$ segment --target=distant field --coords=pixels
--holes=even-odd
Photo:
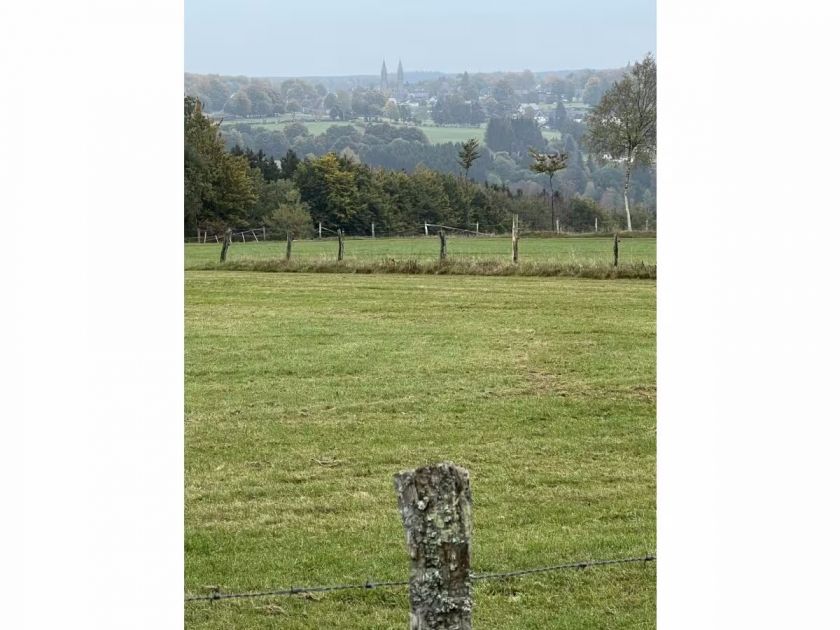
[[[474,137],[483,144],[485,125],[478,127],[438,126],[430,125],[412,126],[418,128],[425,133],[431,144],[443,144],[448,142],[461,143]],[[225,121],[223,125],[242,123],[270,130],[282,129],[291,119],[280,119],[280,123],[270,119],[256,119]],[[325,132],[330,126],[354,124],[361,130],[362,128],[357,121],[350,122],[332,121],[296,121],[304,124],[313,135],[319,135]],[[549,130],[543,130],[543,136],[547,139],[560,138],[560,132]]]
[[[612,262],[613,240],[609,238],[524,238],[520,239],[520,261],[529,261],[591,263]],[[421,260],[435,260],[439,255],[439,240],[435,237],[409,238],[345,239],[345,259],[350,260],[414,259]],[[509,259],[511,246],[509,237],[449,237],[448,254],[451,259],[472,258],[486,260]],[[246,258],[280,258],[285,256],[286,241],[250,242],[243,243],[234,241],[228,250],[228,261]],[[620,258],[621,262],[641,262],[652,265],[656,263],[656,238],[626,238],[621,241]],[[337,240],[317,240],[295,241],[293,245],[293,257],[311,259],[335,259],[337,251]],[[185,266],[188,268],[219,260],[220,244],[185,244]]]
[[[655,281],[573,279],[251,273],[187,270],[185,292],[185,588],[187,593],[234,592],[407,578],[408,560],[391,477],[401,469],[449,459],[469,469],[474,502],[473,570],[495,572],[581,560],[633,557],[656,551]],[[650,563],[548,573],[501,581],[475,583],[475,629],[625,630],[656,627],[656,564]],[[341,628],[347,630],[408,628],[408,599],[405,587],[186,604],[185,624],[189,630]],[[251,247],[255,251],[277,251],[280,244],[273,243]],[[187,247],[188,254],[217,247]],[[349,241],[348,254],[363,245]]]

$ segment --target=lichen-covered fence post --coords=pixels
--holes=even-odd
[[[340,228],[337,233],[338,235],[338,255],[337,260],[342,261],[344,257],[344,245],[343,232]]]
[[[292,236],[291,232],[287,232],[286,255],[286,261],[290,261],[291,257],[292,247]]]
[[[394,479],[399,508],[406,534],[406,540],[410,561],[409,593],[410,603],[410,630],[471,630],[472,591],[470,574],[471,496],[468,471],[450,462],[399,472]]]
[[[617,267],[619,260],[619,242],[620,242],[618,233],[616,233],[614,239],[614,245],[613,249],[614,257],[614,266]]]
[[[445,261],[447,257],[447,239],[445,231],[441,228],[439,232],[440,242],[440,261]]]
[[[227,251],[230,244],[232,240],[232,232],[231,228],[228,228],[225,233],[220,256],[220,263],[224,263],[226,260]]]

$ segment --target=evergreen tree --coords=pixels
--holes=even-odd
[[[214,224],[218,226],[231,225],[245,221],[247,210],[257,201],[251,177],[248,160],[242,155],[232,155],[225,151],[224,143],[219,134],[218,125],[203,114],[201,103],[196,97],[184,97],[184,186],[185,230],[189,235],[199,226]]]
[[[280,175],[279,175],[281,179],[292,179],[294,176],[300,162],[300,160],[294,150],[290,148],[281,160]]]
[[[472,165],[479,157],[479,143],[477,139],[472,138],[462,144],[458,152],[459,160],[458,159],[459,164],[464,170],[464,180],[468,179],[469,170]]]

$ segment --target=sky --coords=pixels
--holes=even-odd
[[[379,73],[383,59],[392,72],[401,58],[405,71],[480,72],[621,67],[656,50],[656,0],[480,0],[355,0],[349,1],[185,0],[185,72],[256,76],[332,76]]]

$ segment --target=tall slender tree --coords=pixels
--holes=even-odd
[[[528,151],[534,161],[529,167],[530,170],[537,173],[547,174],[549,178],[551,217],[551,223],[553,229],[556,219],[554,204],[553,177],[556,172],[565,168],[567,164],[568,154],[559,152],[541,153],[532,148]]]
[[[464,170],[464,179],[467,180],[469,170],[472,165],[479,157],[479,143],[477,139],[471,138],[462,144],[458,152],[458,163]]]
[[[633,231],[628,196],[631,169],[636,163],[654,161],[656,154],[656,63],[652,55],[648,54],[641,62],[635,63],[628,73],[605,93],[598,105],[588,114],[586,143],[599,161],[618,161],[623,163],[625,172],[624,185],[624,201],[628,231]]]

